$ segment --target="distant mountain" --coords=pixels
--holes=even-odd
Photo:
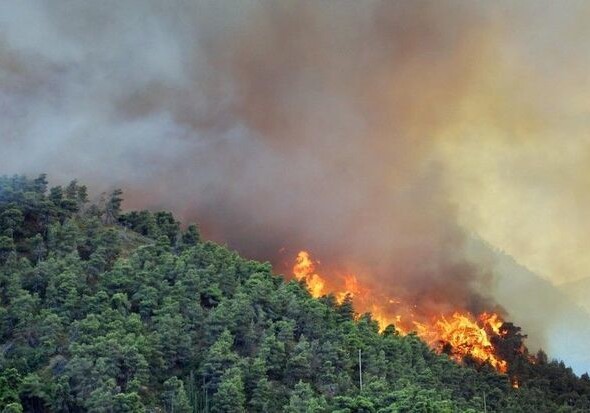
[[[590,277],[588,277],[583,279],[561,284],[557,287],[567,295],[579,305],[586,309],[590,313]]]
[[[521,327],[528,336],[527,344],[531,350],[542,348],[552,357],[562,359],[579,375],[590,371],[590,353],[587,346],[590,341],[590,300],[584,297],[584,292],[590,292],[590,278],[568,285],[556,286],[517,262],[513,257],[493,247],[482,240],[473,238],[469,246],[469,251],[474,260],[488,262],[494,276],[492,284],[488,292],[509,314],[508,319]],[[586,307],[581,306],[585,301]]]

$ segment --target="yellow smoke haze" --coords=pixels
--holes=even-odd
[[[479,64],[479,74],[472,79],[455,112],[438,133],[438,154],[448,173],[450,195],[457,209],[460,223],[492,244],[513,256],[522,264],[555,283],[564,283],[590,276],[590,180],[590,46],[590,31],[586,23],[590,17],[590,8],[583,4],[564,15],[563,20],[551,25],[552,18],[546,16],[534,25],[527,20],[510,20],[511,27],[504,27],[493,58]],[[533,34],[548,36],[551,42],[541,42]]]

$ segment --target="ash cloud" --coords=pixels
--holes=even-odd
[[[120,186],[126,191],[128,208],[170,208],[185,221],[197,220],[207,234],[254,258],[273,260],[279,269],[300,249],[308,249],[326,265],[353,272],[385,292],[433,310],[444,311],[461,307],[475,312],[495,306],[493,298],[484,295],[494,281],[492,264],[467,258],[464,251],[467,235],[460,225],[452,179],[441,133],[454,121],[481,78],[497,68],[506,13],[506,4],[495,9],[478,2],[442,1],[382,2],[167,1],[47,2],[24,0],[0,5],[0,173],[47,173],[59,183],[75,177],[99,190]],[[283,246],[290,255],[278,253]]]

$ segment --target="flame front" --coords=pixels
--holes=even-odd
[[[428,334],[433,334],[440,343],[450,345],[452,357],[460,361],[465,357],[469,356],[479,361],[489,363],[500,372],[506,372],[507,368],[507,363],[494,354],[494,349],[490,340],[486,326],[488,326],[493,332],[497,324],[498,320],[498,316],[494,314],[490,316],[493,323],[489,323],[490,319],[482,317],[489,316],[485,313],[480,316],[480,320],[485,319],[483,327],[475,321],[469,313],[462,314],[456,311],[449,320],[443,316],[435,322],[433,328],[428,329]]]
[[[299,281],[305,281],[312,296],[317,298],[331,292],[340,304],[347,295],[353,296],[356,310],[360,312],[371,312],[373,319],[377,321],[381,330],[392,323],[402,335],[413,331],[436,351],[448,353],[454,360],[460,362],[469,357],[482,363],[488,363],[500,372],[505,373],[508,367],[507,362],[499,357],[495,352],[491,340],[492,336],[502,336],[503,321],[498,314],[485,312],[476,317],[468,312],[456,311],[450,315],[440,314],[418,317],[415,313],[416,305],[411,305],[393,297],[382,298],[377,291],[361,283],[355,275],[346,275],[339,277],[341,288],[326,288],[330,284],[316,272],[316,264],[307,251],[299,251],[292,270],[295,278]],[[375,303],[375,296],[380,298]]]

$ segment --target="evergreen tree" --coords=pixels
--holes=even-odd
[[[226,370],[222,376],[218,389],[213,398],[211,413],[241,413],[245,412],[245,398],[243,382],[239,368],[231,368]]]
[[[273,273],[269,264],[246,260],[225,247],[201,239],[196,226],[181,232],[173,215],[165,212],[134,211],[121,213],[122,194],[116,191],[99,206],[87,204],[86,188],[73,181],[65,188],[55,187],[48,193],[45,175],[33,180],[17,175],[0,179],[0,412],[20,412],[206,412],[480,412],[485,392],[488,412],[590,412],[590,376],[578,377],[561,362],[551,361],[543,351],[531,356],[523,345],[525,337],[517,326],[505,322],[502,335],[494,338],[494,347],[509,363],[509,377],[469,359],[461,365],[433,351],[414,334],[402,335],[392,325],[381,332],[370,314],[355,315],[351,296],[338,303],[334,296],[312,299],[303,283],[286,281]],[[358,387],[358,349],[363,351],[363,392]],[[510,380],[518,380],[519,389],[512,388]]]
[[[164,390],[162,396],[162,402],[165,408],[165,411],[171,413],[191,413],[192,409],[190,405],[189,399],[185,390],[184,383],[176,377],[172,377],[164,382],[163,386]]]
[[[318,397],[315,396],[313,391],[308,383],[300,381],[295,387],[289,400],[289,404],[284,409],[284,413],[309,413],[324,412],[326,409],[326,402],[322,396]]]
[[[105,224],[114,224],[117,220],[121,212],[121,207],[123,199],[122,196],[123,193],[121,189],[114,189],[109,195],[105,205]]]
[[[193,246],[200,242],[201,238],[200,237],[200,233],[197,226],[194,224],[190,224],[187,229],[183,235],[182,238],[183,243],[187,246]]]

